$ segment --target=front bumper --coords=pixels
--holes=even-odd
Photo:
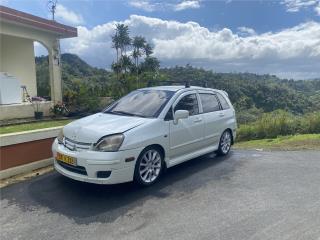
[[[133,180],[134,173],[135,163],[139,155],[142,150],[142,148],[133,149],[115,152],[100,152],[87,150],[85,151],[72,151],[67,148],[62,144],[58,144],[57,140],[55,140],[52,146],[52,150],[54,158],[56,158],[57,152],[77,159],[77,166],[85,169],[84,173],[80,173],[71,169],[72,168],[65,167],[56,160],[54,160],[54,166],[57,171],[63,175],[75,180],[92,183],[101,184],[114,184],[118,183],[129,182]],[[109,177],[98,177],[97,175],[99,171],[110,171],[111,173]],[[126,162],[125,159],[134,157],[133,161]]]

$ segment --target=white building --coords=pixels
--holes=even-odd
[[[34,49],[34,41],[39,42],[48,50],[51,97],[52,101],[43,103],[43,111],[46,116],[49,109],[53,102],[57,102],[62,100],[62,88],[60,66],[60,60],[59,39],[73,37],[77,37],[77,29],[72,27],[61,24],[54,21],[45,19],[26,13],[2,6],[0,6],[0,62],[0,71],[3,77],[8,74],[15,77],[17,82],[22,85],[26,86],[28,92],[30,96],[37,96],[37,88],[35,62]],[[33,117],[34,111],[30,103],[22,102],[23,98],[21,86],[17,89],[17,84],[10,84],[7,79],[0,84],[0,92],[6,99],[1,101],[6,104],[0,104],[0,120],[18,118]],[[20,104],[16,101],[7,98],[9,90],[13,98],[15,92],[19,91],[21,98]]]

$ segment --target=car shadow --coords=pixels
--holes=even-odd
[[[149,187],[140,187],[132,183],[128,183],[115,185],[98,185],[75,181],[65,177],[55,172],[37,177],[29,181],[23,182],[3,189],[1,199],[6,199],[12,204],[16,204],[25,211],[30,211],[40,206],[49,209],[50,212],[62,214],[81,224],[88,224],[92,222],[112,222],[120,216],[124,215],[132,209],[138,206],[142,206],[145,201],[153,198],[164,199],[169,196],[176,193],[187,195],[209,183],[207,182],[228,178],[235,168],[236,162],[233,157],[233,151],[228,156],[222,157],[216,157],[212,153],[189,161],[168,169],[159,181],[155,184]]]

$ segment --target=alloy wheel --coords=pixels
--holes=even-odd
[[[221,139],[221,150],[223,153],[224,154],[228,153],[229,149],[230,151],[231,143],[231,135],[229,131],[225,131]]]
[[[162,161],[161,156],[159,152],[153,149],[151,149],[147,151],[142,155],[138,170],[141,179],[144,183],[149,184],[153,182],[158,178],[160,174]]]

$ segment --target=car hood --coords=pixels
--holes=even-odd
[[[63,132],[66,137],[74,141],[85,143],[93,143],[97,142],[100,138],[104,136],[118,133],[122,133],[129,130],[153,120],[153,119],[144,118],[127,116],[123,116],[111,114],[102,113],[99,113],[80,119],[70,123],[63,128]]]

